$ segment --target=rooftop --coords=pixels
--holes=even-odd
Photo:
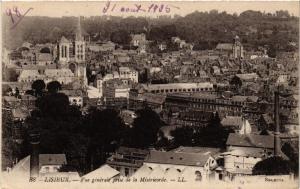
[[[231,43],[219,43],[216,47],[217,50],[232,50],[233,44]]]
[[[251,147],[258,148],[266,148],[273,149],[274,147],[274,138],[273,136],[265,135],[259,135],[253,134],[243,135],[235,133],[230,133],[227,140],[226,145],[231,146]]]
[[[226,116],[226,117],[222,119],[221,124],[224,126],[235,126],[239,127],[242,126],[243,122],[243,118],[240,116]]]
[[[159,84],[142,84],[142,87],[148,90],[155,90],[164,89],[168,89],[183,88],[181,89],[188,88],[200,88],[198,87],[205,88],[212,88],[213,86],[213,84],[208,82],[204,82],[202,83],[177,83]]]
[[[164,152],[162,151],[150,151],[150,156],[149,154],[148,158],[144,161],[148,163],[169,164],[178,165],[192,166],[203,167],[210,155],[209,151],[206,151],[206,153],[184,152],[180,152],[178,148],[179,152],[173,151]],[[186,151],[190,151],[192,150],[188,150]],[[181,150],[184,151],[182,148]]]

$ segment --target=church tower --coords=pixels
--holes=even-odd
[[[80,17],[79,15],[78,21],[77,28],[75,36],[75,44],[74,42],[75,47],[75,51],[74,55],[75,57],[75,61],[77,64],[77,71],[76,76],[81,80],[83,85],[86,86],[87,84],[86,68],[85,55],[85,41],[83,36],[82,35],[81,25],[80,21]]]
[[[234,43],[232,48],[233,52],[233,58],[237,58],[241,59],[239,58],[244,58],[244,52],[243,47],[238,36],[237,35],[234,39]]]
[[[75,39],[75,60],[77,63],[84,62],[85,60],[85,44],[84,37],[82,35],[80,19],[80,17],[78,18],[78,22],[77,29]]]
[[[71,41],[67,40],[63,35],[59,43],[58,48],[58,57],[59,63],[63,66],[67,65],[67,64],[70,60],[70,42]]]

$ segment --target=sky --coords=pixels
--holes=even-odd
[[[215,9],[220,12],[225,11],[228,13],[236,13],[238,14],[246,10],[258,10],[273,13],[279,10],[288,10],[292,14],[299,17],[299,1],[184,1],[186,2],[178,1],[134,1],[110,1],[107,11],[103,11],[108,3],[108,1],[97,2],[93,1],[61,1],[57,2],[45,1],[22,2],[18,1],[13,2],[11,1],[4,1],[2,4],[2,13],[13,12],[17,9],[22,15],[26,13],[26,16],[47,16],[51,17],[74,16],[83,16],[87,17],[92,16],[100,16],[104,15],[121,16],[125,17],[130,16],[145,16],[156,17],[162,15],[178,15],[185,16],[185,15],[195,11],[208,11]],[[139,8],[145,11],[140,10],[137,12],[126,12],[126,8],[136,10]],[[159,6],[154,13],[155,5]]]

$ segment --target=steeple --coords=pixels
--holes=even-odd
[[[80,17],[79,15],[78,20],[76,32],[76,35],[75,40],[78,41],[83,41],[83,39],[81,27]]]

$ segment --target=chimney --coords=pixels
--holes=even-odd
[[[37,178],[39,175],[39,148],[40,138],[40,134],[36,133],[32,133],[31,135],[30,133],[30,142],[32,149],[30,157],[30,178]]]
[[[278,88],[276,92],[275,90],[275,96],[274,94],[275,98],[274,117],[275,121],[274,121],[276,129],[275,128],[274,137],[274,150],[275,156],[279,156],[280,154],[281,148],[279,135],[280,133],[279,116],[279,90]]]

